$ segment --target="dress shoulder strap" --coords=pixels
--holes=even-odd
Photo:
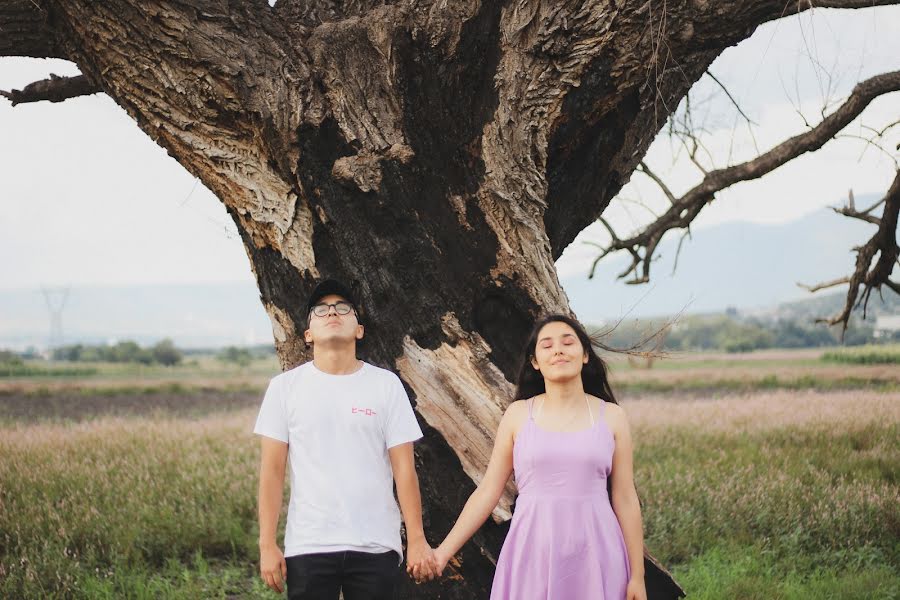
[[[599,397],[600,401],[600,405],[598,413],[598,418],[605,419],[606,406],[607,402],[603,397]]]

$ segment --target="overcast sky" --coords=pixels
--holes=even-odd
[[[45,285],[121,284],[252,281],[249,263],[233,224],[216,198],[135,126],[134,122],[105,95],[93,95],[56,104],[42,103],[18,105],[0,100],[0,289],[23,288]],[[717,167],[745,159],[804,129],[803,115],[812,123],[819,121],[823,104],[834,108],[859,80],[887,71],[900,69],[900,6],[851,11],[817,10],[761,27],[750,39],[724,53],[711,68],[753,121],[752,134],[716,84],[705,77],[692,93],[696,119],[710,132],[705,141]],[[858,195],[884,192],[893,177],[893,160],[856,140],[838,140],[756,182],[738,185],[726,192],[698,220],[699,227],[734,220],[774,223],[790,221],[819,208],[840,203],[850,187]],[[606,214],[623,233],[647,219],[649,213],[638,202],[657,210],[664,205],[657,189],[638,173]],[[0,58],[0,89],[20,88],[51,73],[74,75],[78,69],[66,61]],[[678,194],[699,181],[697,171],[682,155],[673,163],[677,148],[663,135],[653,145],[646,159]],[[877,99],[846,132],[855,135],[867,133],[863,125],[880,128],[900,118],[900,93]],[[602,238],[602,233],[592,226],[567,251],[558,264],[562,276],[585,271],[593,253],[581,240]],[[884,146],[893,150],[900,140],[900,126],[890,132]]]

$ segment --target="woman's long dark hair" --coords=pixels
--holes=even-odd
[[[588,362],[584,365],[581,374],[583,387],[586,392],[609,402],[617,403],[607,377],[607,366],[596,353],[591,338],[580,323],[567,315],[559,314],[550,314],[539,319],[534,326],[525,347],[517,381],[517,387],[515,399],[527,399],[540,394],[546,391],[544,378],[540,371],[533,368],[530,360],[534,357],[539,333],[543,327],[552,322],[561,322],[570,326],[575,332],[588,358]]]

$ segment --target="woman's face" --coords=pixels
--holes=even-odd
[[[564,381],[580,375],[583,365],[587,363],[588,357],[574,329],[564,322],[555,321],[547,324],[539,331],[532,361],[532,366],[541,372],[545,380],[554,381]]]

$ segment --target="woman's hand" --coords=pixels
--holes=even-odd
[[[626,593],[626,600],[647,600],[647,594],[643,577],[633,577],[628,583]]]
[[[441,576],[449,561],[452,557],[448,555],[446,551],[443,547],[440,546],[434,550],[434,556],[433,554],[436,575]]]

